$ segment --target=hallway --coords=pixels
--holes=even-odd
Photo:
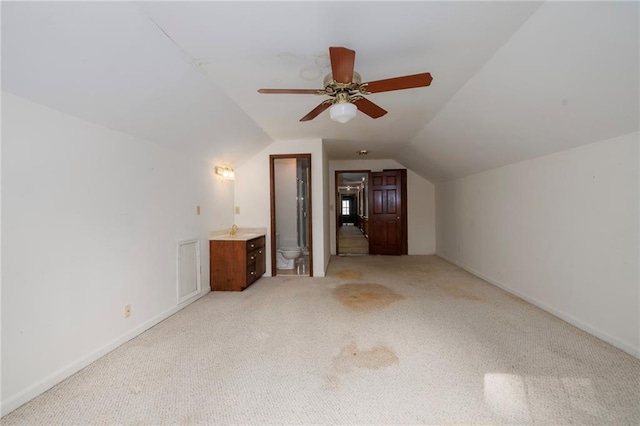
[[[369,255],[369,244],[368,240],[356,226],[350,225],[344,225],[339,228],[338,235],[338,253],[341,255]]]

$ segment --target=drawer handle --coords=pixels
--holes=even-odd
[[[254,244],[250,244],[252,245],[249,247],[253,248],[254,246]]]
[[[251,255],[250,260],[254,260],[254,257],[252,256]]]
[[[260,251],[257,253],[262,254],[262,250],[258,250]]]
[[[255,275],[255,272],[253,271],[251,271],[251,275]]]

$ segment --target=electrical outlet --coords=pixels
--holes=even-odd
[[[200,215],[201,208],[199,207],[201,206],[197,206],[196,209],[196,214],[199,215]]]
[[[240,214],[240,208],[239,206],[235,206],[235,214]]]
[[[124,308],[124,318],[129,318],[131,314],[131,306],[130,304],[126,304]]]

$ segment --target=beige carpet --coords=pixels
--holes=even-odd
[[[338,230],[338,253],[344,255],[365,255],[369,253],[369,244],[368,240],[356,226],[343,225]]]
[[[640,425],[640,361],[434,256],[366,257],[332,257],[328,278],[262,278],[243,293],[212,293],[84,369],[76,375],[2,419],[2,424],[262,424],[266,423],[491,424],[541,424]]]

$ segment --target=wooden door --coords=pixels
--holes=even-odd
[[[369,194],[370,198],[369,215],[369,241],[371,254],[396,255],[406,254],[407,250],[406,213],[406,170],[387,170],[372,173]]]

